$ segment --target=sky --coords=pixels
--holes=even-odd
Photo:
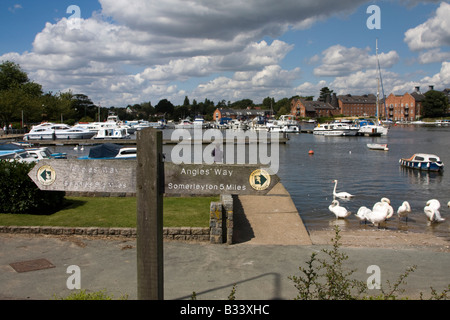
[[[395,0],[376,1],[354,0],[158,0],[54,0],[46,1],[24,0],[2,0],[0,4],[0,61],[12,61],[20,65],[32,81],[42,84],[44,92],[73,92],[87,95],[96,104],[106,107],[123,107],[149,101],[154,105],[164,98],[180,106],[186,97],[199,102],[206,100],[232,102],[250,98],[257,105],[268,96],[277,100],[297,95],[318,97],[321,88],[327,87],[339,94],[377,94],[377,40],[384,95],[412,92],[418,85],[424,93],[431,84],[437,91],[450,87],[450,3],[445,1]]]

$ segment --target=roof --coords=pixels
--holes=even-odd
[[[229,116],[233,115],[240,116],[264,116],[267,112],[271,112],[267,110],[243,109],[222,109],[222,108],[218,110],[221,112],[222,116]]]
[[[375,104],[376,102],[376,96],[372,94],[368,94],[364,95],[356,96],[348,94],[349,95],[342,95],[338,96],[338,99],[342,101],[344,103],[366,104]]]
[[[307,112],[313,112],[318,109],[327,110],[334,110],[335,108],[329,103],[324,102],[320,101],[308,101],[301,99],[300,100],[301,102],[304,106]]]

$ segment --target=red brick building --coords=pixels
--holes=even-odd
[[[377,100],[376,96],[372,94],[366,95],[356,96],[348,94],[339,96],[337,100],[340,111],[344,116],[363,117],[373,117],[377,115],[376,100]]]
[[[386,106],[387,118],[391,119],[394,121],[414,121],[418,119],[421,115],[422,109],[422,103],[426,97],[420,92],[420,87],[416,87],[415,91],[411,93],[406,93],[403,95],[394,95],[392,92],[386,99]],[[382,110],[383,119],[386,117],[385,110]]]
[[[334,107],[331,103],[327,102],[317,101],[307,101],[300,98],[296,98],[291,101],[291,109],[290,114],[297,118],[301,117],[302,118],[306,118],[327,117],[337,115],[340,113],[339,108]]]

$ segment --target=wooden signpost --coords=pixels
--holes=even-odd
[[[154,129],[146,129],[140,131],[137,136],[137,160],[42,160],[30,171],[29,176],[41,190],[52,191],[66,191],[104,193],[136,193],[137,201],[137,256],[138,300],[163,300],[163,194],[202,195],[237,194],[265,195],[279,182],[279,178],[275,175],[269,173],[266,169],[252,165],[237,165],[215,164],[211,165],[185,164],[176,164],[168,162],[163,162],[162,143],[162,132]]]

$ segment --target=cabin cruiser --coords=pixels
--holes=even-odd
[[[292,115],[282,115],[278,120],[274,120],[268,128],[268,131],[271,132],[294,133],[300,133],[300,126],[298,122],[294,119]]]
[[[374,122],[371,120],[361,120],[356,123],[359,128],[358,134],[361,135],[374,135],[372,136],[378,135],[382,135],[386,136],[388,133],[389,129],[386,127],[382,125],[378,125]]]
[[[355,136],[358,134],[359,128],[356,127],[346,123],[340,122],[334,122],[332,123],[320,124],[316,127],[314,128],[313,133],[314,135],[335,136]]]
[[[85,128],[78,126],[71,126],[64,124],[44,123],[40,125],[33,126],[29,133],[24,135],[24,140],[45,140],[68,139],[91,139],[96,133]]]

